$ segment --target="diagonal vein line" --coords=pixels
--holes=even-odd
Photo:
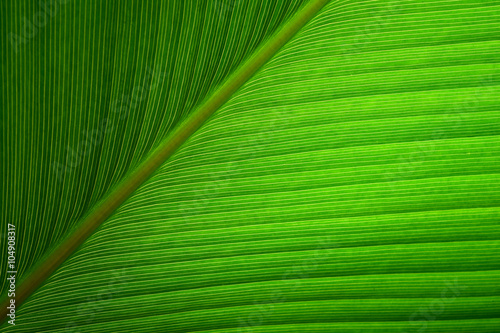
[[[327,4],[330,0],[311,0],[290,19],[269,41],[264,44],[207,99],[184,121],[146,158],[144,162],[108,194],[99,204],[95,206],[69,235],[34,267],[20,283],[16,293],[16,303],[17,307],[33,293],[105,220],[181,146],[217,109],[221,106],[272,57],[303,27]],[[7,318],[7,308],[9,300],[6,296],[0,303],[0,324]]]

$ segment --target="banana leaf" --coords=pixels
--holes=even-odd
[[[500,1],[494,0],[330,0],[232,0],[110,1],[47,0],[38,2],[9,0],[0,3],[1,132],[0,332],[143,332],[264,333],[287,332],[440,333],[500,333]]]

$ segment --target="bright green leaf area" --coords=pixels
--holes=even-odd
[[[500,7],[499,0],[374,0],[370,1],[332,0],[252,77],[88,238],[16,311],[16,327],[3,322],[2,332],[160,332],[249,333],[291,332],[406,333],[500,333]],[[2,157],[0,293],[7,293],[7,223],[16,224],[18,278],[28,278],[31,271],[117,184],[127,178],[166,137],[294,16],[307,1],[290,0],[256,1],[61,1],[45,25],[26,37],[23,16],[31,20],[41,9],[35,2],[10,0],[0,4]],[[12,39],[11,31],[23,39]]]

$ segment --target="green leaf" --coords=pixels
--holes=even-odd
[[[497,332],[500,325],[500,156],[499,63],[500,1],[233,1],[113,2],[54,1],[45,6],[12,1],[2,3],[2,112],[2,232],[5,236],[8,223],[16,225],[17,292],[28,298],[16,310],[15,327],[6,322],[0,327],[7,332],[338,332]],[[7,301],[7,240],[2,236],[1,282],[2,302]]]

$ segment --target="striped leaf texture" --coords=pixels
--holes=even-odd
[[[16,256],[18,289],[22,291],[13,326],[6,319],[0,326],[1,332],[77,332],[320,333],[500,333],[500,0],[346,0],[94,1],[60,0],[36,2],[7,0],[1,3],[2,225],[0,302],[8,301],[7,224],[16,225]]]

